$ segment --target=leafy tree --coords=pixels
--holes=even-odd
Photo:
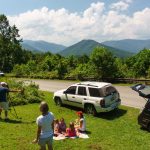
[[[14,65],[14,64],[18,64],[25,63],[25,59],[23,58],[27,55],[23,56],[24,51],[22,49],[20,45],[21,40],[18,38],[21,36],[19,36],[17,27],[14,25],[15,26],[10,26],[6,16],[4,15],[0,15],[0,63],[1,61],[0,70],[2,70],[8,72],[10,72],[12,69]]]
[[[80,56],[78,59],[78,64],[84,64],[89,62],[89,57],[86,55],[82,55],[84,56]]]
[[[78,65],[75,69],[71,71],[71,73],[67,76],[65,77],[72,77],[79,80],[83,80],[85,78],[94,77],[94,72],[96,71],[93,71],[94,67],[95,66],[91,66],[93,65],[89,63],[84,64],[86,63],[82,64],[78,64]]]
[[[108,77],[114,77],[116,72],[116,68],[117,70],[115,63],[114,64],[115,60],[115,59],[112,54],[112,53],[107,50],[106,48],[102,47],[96,47],[93,51],[90,56],[91,63],[95,66],[93,67],[96,68],[96,73],[95,71],[96,76],[98,79]]]
[[[147,71],[147,75],[148,73],[147,77],[150,78],[150,66],[148,70]]]
[[[135,75],[135,77],[147,77],[148,73],[148,70],[150,66],[150,50],[148,49],[143,49],[142,51],[138,53],[135,57],[135,59],[134,63],[133,68]]]
[[[33,60],[29,60],[31,61],[28,61],[27,65],[26,65],[28,70],[28,74],[32,73],[36,73],[37,71],[37,65],[35,61]]]

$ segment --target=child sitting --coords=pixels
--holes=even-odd
[[[79,120],[79,125],[77,127],[78,132],[82,133],[86,132],[86,127],[85,116],[84,118],[83,113],[84,112],[80,111],[78,112],[77,113],[78,117],[79,115],[79,119],[78,122]]]
[[[62,119],[61,117],[59,124],[59,129],[60,133],[65,133],[66,131],[66,124],[63,117]]]
[[[60,120],[56,119],[54,121],[54,136],[58,136],[60,133],[59,125],[59,121]]]
[[[69,128],[66,129],[66,136],[69,137],[73,137],[77,136],[75,129],[74,124],[75,123],[71,122],[70,121]]]

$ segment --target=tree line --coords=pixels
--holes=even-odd
[[[79,57],[75,56],[63,57],[58,54],[53,54],[49,52],[45,53],[34,53],[30,51],[24,50],[21,46],[22,39],[20,39],[19,31],[16,26],[10,26],[8,19],[5,15],[0,15],[0,70],[8,73],[12,73],[18,77],[22,77],[27,76],[25,77],[41,78],[58,79],[75,78],[81,80],[86,77],[93,77],[98,79],[103,78],[111,77],[112,78],[150,78],[150,49],[145,49],[141,50],[138,54],[127,58],[119,58],[114,56],[110,51],[103,47],[96,47],[92,52],[90,56],[84,55]]]

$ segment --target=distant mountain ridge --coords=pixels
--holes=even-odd
[[[73,55],[80,56],[86,54],[86,55],[90,55],[94,48],[98,46],[100,47],[104,47],[106,48],[114,54],[115,56],[120,57],[128,57],[133,55],[133,53],[128,52],[120,50],[120,49],[115,48],[108,46],[105,45],[97,42],[93,40],[83,40],[79,42],[69,47],[68,47],[59,53],[60,55],[65,56]]]
[[[44,41],[36,41],[28,40],[24,40],[22,43],[22,47],[25,49],[33,51],[42,52],[46,52],[57,53],[65,49],[66,47],[62,45],[53,43],[51,43]]]
[[[129,52],[137,53],[141,50],[145,48],[146,48],[150,49],[150,39],[146,40],[129,39],[128,39],[124,39],[124,40],[108,41],[102,42],[103,45],[104,43],[104,45],[112,47],[126,51],[131,51]]]
[[[89,40],[83,40],[79,42],[68,47],[58,44],[46,42],[44,41],[40,41],[24,40],[22,44],[22,47],[25,49],[30,50],[36,52],[46,52],[57,53],[63,56],[67,56],[72,55],[80,56],[84,54],[89,55],[95,47],[100,46],[107,48],[110,51],[116,56],[119,57],[128,57],[133,55],[141,50],[145,48],[150,48],[150,39],[148,40],[142,40],[130,39],[111,41],[107,41],[100,43],[96,41],[88,39]]]

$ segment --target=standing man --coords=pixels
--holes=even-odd
[[[8,88],[8,84],[4,82],[1,82],[0,85],[0,120],[1,118],[1,114],[3,109],[5,112],[5,121],[9,120],[8,119],[8,115],[9,105],[7,98],[9,92],[21,92],[21,90],[11,90]]]

